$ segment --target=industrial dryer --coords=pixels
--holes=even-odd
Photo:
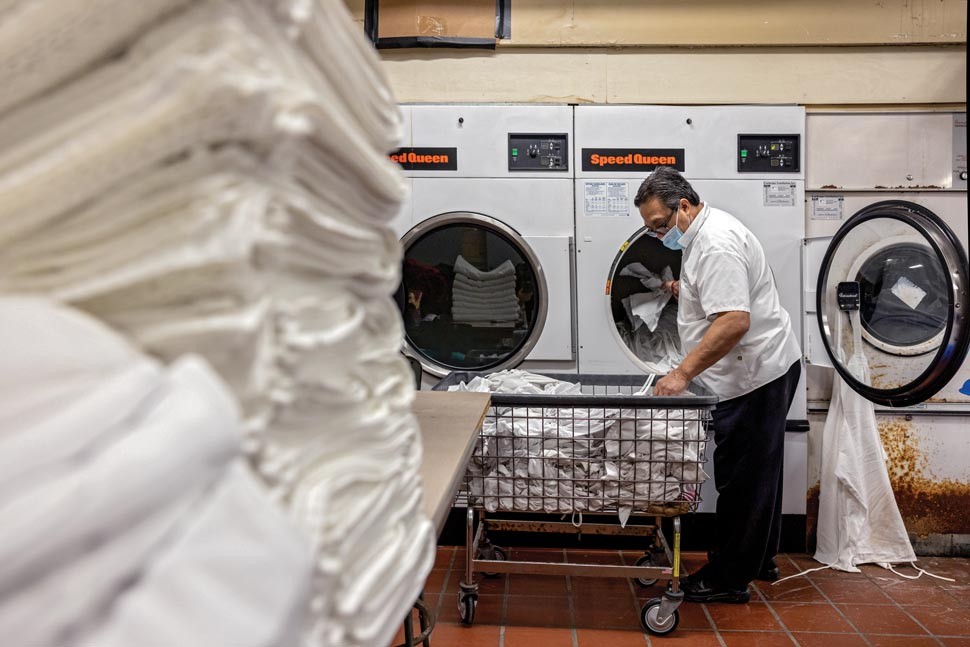
[[[646,235],[633,200],[642,181],[656,166],[674,166],[692,183],[702,201],[733,214],[759,238],[770,263],[782,303],[791,318],[796,337],[801,338],[801,279],[799,253],[804,231],[804,108],[793,106],[578,106],[575,110],[575,131],[578,353],[580,373],[646,373],[667,368],[661,361],[676,337],[676,299],[667,302],[655,329],[632,322],[630,299],[643,292],[643,273],[679,276],[680,253],[665,249],[658,240]],[[804,388],[801,384],[789,414],[789,431],[786,435],[786,477],[783,512],[804,515],[807,478],[806,408]],[[711,488],[700,510],[713,511],[716,497]]]
[[[401,164],[410,186],[410,199],[393,223],[404,249],[402,284],[397,296],[404,322],[407,354],[421,362],[427,382],[455,370],[492,371],[515,367],[561,372],[576,372],[572,295],[573,192],[571,163],[572,107],[551,105],[403,105],[408,138],[391,158]]]

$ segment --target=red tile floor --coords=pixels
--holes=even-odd
[[[957,580],[951,583],[924,576],[910,581],[875,566],[864,566],[860,575],[826,570],[773,585],[759,582],[752,586],[752,601],[746,605],[682,603],[678,628],[666,637],[646,636],[639,627],[639,609],[643,601],[660,595],[661,584],[645,589],[625,579],[518,575],[481,578],[475,625],[461,626],[457,610],[458,583],[463,573],[464,548],[439,547],[435,566],[426,583],[425,598],[439,618],[431,642],[433,647],[635,647],[658,645],[765,647],[800,645],[807,647],[920,647],[924,645],[970,647],[970,558],[925,558],[919,561],[923,568]],[[510,549],[510,558],[549,561],[576,560],[613,564],[633,564],[639,552]],[[806,555],[781,555],[778,560],[783,576],[819,565]],[[705,562],[701,553],[684,553],[684,565],[689,571]],[[402,631],[394,644],[403,643]],[[907,567],[900,572],[916,574]]]

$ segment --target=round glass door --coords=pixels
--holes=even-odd
[[[663,282],[679,279],[682,256],[681,252],[669,250],[657,239],[646,234],[644,228],[639,230],[623,244],[610,269],[607,292],[609,313],[619,342],[628,352],[631,359],[646,372],[664,374],[679,364],[684,356],[677,327],[677,301]]]
[[[885,201],[868,206],[851,217],[836,234],[823,260],[817,288],[817,314],[825,346],[838,372],[853,389],[871,401],[888,406],[910,406],[930,398],[948,382],[960,367],[970,342],[970,328],[967,324],[967,257],[955,235],[939,217],[919,205],[901,201]]]
[[[546,283],[539,261],[523,239],[513,230],[494,218],[467,212],[454,212],[436,216],[418,225],[402,239],[404,254],[401,285],[397,297],[403,317],[408,350],[428,372],[441,377],[455,370],[468,371],[500,370],[518,365],[538,341],[546,316]]]

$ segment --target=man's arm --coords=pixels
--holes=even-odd
[[[662,284],[662,289],[670,291],[675,298],[679,299],[679,294],[680,280],[673,280],[671,281],[667,281]]]
[[[657,382],[654,388],[654,395],[677,395],[684,391],[691,380],[721,359],[735,347],[750,327],[750,316],[748,312],[740,311],[730,311],[717,314],[716,318],[695,349],[685,357],[681,364]]]

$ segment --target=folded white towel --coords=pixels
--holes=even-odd
[[[483,281],[479,280],[460,274],[455,274],[454,286],[459,287],[466,288],[471,291],[478,292],[493,292],[506,290],[510,289],[514,291],[516,280],[514,276],[505,276],[497,278],[493,280]]]
[[[122,424],[128,430],[98,452],[34,477],[31,487],[23,488],[16,500],[0,502],[0,518],[16,520],[0,540],[0,556],[6,555],[3,582],[22,584],[82,556],[96,538],[119,532],[148,518],[156,507],[173,498],[193,495],[208,487],[240,448],[235,405],[211,370],[198,359],[187,359],[173,366],[155,403]]]
[[[455,289],[452,296],[452,303],[457,305],[458,303],[464,304],[488,306],[518,305],[518,300],[511,291],[493,294],[472,292]]]
[[[491,321],[498,322],[513,322],[519,319],[519,314],[516,312],[501,312],[503,313],[489,312],[461,311],[453,311],[452,317],[454,321],[472,321],[487,322]]]
[[[457,275],[463,275],[468,278],[481,282],[486,282],[500,280],[515,276],[515,267],[508,259],[492,270],[484,271],[473,266],[459,254],[454,264],[454,270]]]
[[[187,4],[189,0],[157,0],[150,2],[131,2],[127,0],[62,0],[52,3],[41,0],[15,0],[0,7],[0,60],[5,62],[0,68],[0,113],[58,84],[102,57],[120,49],[166,13]]]
[[[492,314],[497,316],[500,315],[510,315],[517,316],[519,311],[517,305],[513,304],[501,308],[484,306],[468,305],[456,305],[452,307],[453,314],[486,315]]]
[[[298,644],[309,607],[312,569],[310,548],[282,512],[272,505],[242,460],[236,461],[192,514],[184,517],[180,527],[129,588],[99,626],[89,632],[77,644],[101,647],[140,645],[161,647],[195,644],[230,644],[245,647]],[[219,599],[220,613],[212,613],[211,603]]]
[[[0,513],[5,530],[0,536],[0,558],[6,566],[0,573],[0,632],[29,644],[60,644],[73,641],[111,606],[119,590],[142,575],[143,569],[239,451],[238,411],[232,398],[215,374],[197,358],[184,358],[163,372],[155,362],[132,352],[129,344],[114,332],[78,312],[37,299],[0,298],[0,356],[11,358],[11,371],[2,376],[22,381],[20,388],[2,392],[11,410],[27,414],[4,429],[4,460],[16,460],[6,452],[19,452],[29,470],[15,470],[16,481],[5,485],[0,494]],[[26,393],[28,403],[38,403],[38,396],[72,393],[58,386],[64,381],[70,388],[80,375],[88,382],[87,392],[70,400],[71,422],[54,411],[41,415],[17,400]],[[63,443],[41,447],[22,441],[31,435]],[[137,388],[122,389],[115,377],[128,374]],[[115,398],[120,415],[110,412],[104,398]],[[103,370],[122,366],[128,356],[135,371]],[[48,608],[43,622],[38,622],[31,609]],[[69,438],[71,427],[80,430],[77,440]],[[59,346],[65,353],[50,355]],[[36,366],[25,360],[36,356]]]
[[[82,554],[65,563],[60,563],[27,582],[3,582],[3,603],[0,607],[0,627],[7,635],[16,636],[19,644],[56,646],[67,644],[77,644],[79,637],[96,627],[106,610],[110,610],[119,590],[123,590],[131,581],[136,581],[182,523],[193,514],[199,497],[175,497],[156,505],[148,515],[138,523],[126,527],[87,545]],[[48,609],[41,623],[32,614],[37,608]],[[59,529],[56,525],[49,532],[55,533],[68,524],[62,519]]]
[[[517,301],[504,300],[501,302],[492,304],[488,303],[469,301],[464,300],[453,302],[453,310],[488,313],[491,312],[519,312],[519,305]]]
[[[370,139],[373,149],[390,150],[396,147],[403,137],[404,120],[390,87],[382,62],[373,46],[357,32],[347,29],[348,25],[356,26],[345,3],[319,0],[313,2],[275,3],[275,15],[283,24],[288,38],[306,54],[330,87],[339,88],[339,92],[328,93],[328,102],[339,101],[344,107],[345,118],[354,120],[353,129]]]
[[[455,292],[452,296],[452,302],[454,306],[485,307],[517,307],[519,302],[512,292],[510,291],[503,294],[485,295],[480,296],[468,295],[461,295]]]

